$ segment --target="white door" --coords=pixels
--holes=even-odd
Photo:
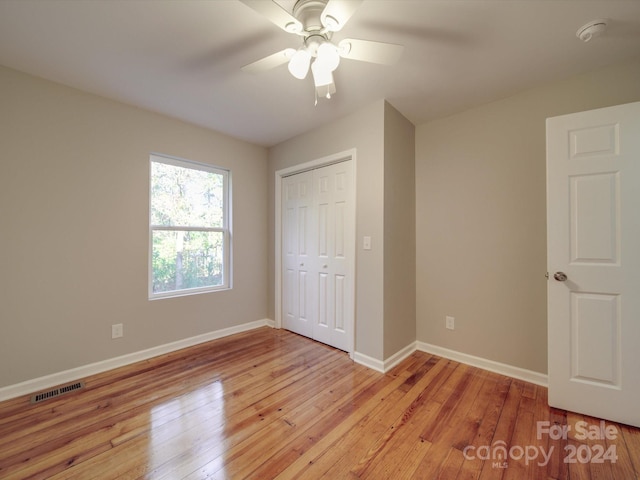
[[[640,103],[624,105],[547,119],[547,223],[548,245],[548,340],[549,402],[551,406],[640,427],[640,267]]]
[[[346,161],[284,178],[282,183],[283,267],[282,309],[284,327],[298,333],[346,351],[351,351],[353,343],[353,260],[355,253],[355,241],[352,161]]]
[[[313,321],[311,317],[313,310],[311,302],[314,289],[311,284],[315,276],[311,270],[316,257],[309,254],[316,249],[311,243],[315,238],[312,231],[313,224],[312,213],[312,172],[307,172],[284,178],[282,184],[282,218],[283,232],[282,239],[283,293],[282,300],[283,324],[284,328],[311,338],[313,334]]]

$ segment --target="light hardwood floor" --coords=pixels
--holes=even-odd
[[[287,479],[345,478],[398,479],[637,479],[640,472],[640,430],[607,422],[616,432],[614,439],[576,439],[578,421],[600,426],[597,420],[547,407],[547,389],[417,351],[386,375],[353,363],[344,353],[282,330],[266,327],[204,344],[85,379],[87,388],[31,406],[25,396],[0,403],[0,479],[50,478],[55,479],[185,479],[222,478]],[[553,439],[547,434],[537,435],[537,422],[547,422],[554,434],[564,425],[572,427],[566,439]],[[507,449],[507,458],[489,458],[501,453],[501,445]],[[552,453],[545,465],[541,451]]]

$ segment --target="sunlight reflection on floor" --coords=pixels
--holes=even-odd
[[[200,478],[204,476],[225,477],[224,465],[225,439],[224,441],[225,416],[224,389],[221,381],[217,381],[194,391],[154,407],[151,412],[151,436],[149,444],[149,475],[155,479],[166,478]],[[202,469],[202,459],[211,459]],[[176,471],[175,465],[180,465],[180,471]]]

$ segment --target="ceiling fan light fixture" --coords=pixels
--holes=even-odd
[[[291,58],[288,64],[288,68],[290,73],[296,78],[301,80],[305,78],[308,72],[311,58],[311,55],[305,49],[301,48],[295,52]]]
[[[328,69],[316,60],[311,66],[311,68],[314,80],[314,84],[316,88],[331,84],[333,83],[333,78],[332,71]]]
[[[318,47],[316,55],[317,55],[317,60],[313,63],[315,64],[319,62],[322,67],[332,72],[337,68],[340,62],[340,56],[338,50],[336,46],[329,42],[325,42]]]

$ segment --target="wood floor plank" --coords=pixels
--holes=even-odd
[[[336,389],[340,392],[341,382],[347,383],[351,378],[340,379],[340,365],[336,364],[322,382],[317,379],[313,380],[313,388],[308,388],[302,382],[299,386],[295,382],[285,395],[274,396],[275,400],[269,404],[264,404],[253,412],[249,410],[249,415],[241,428],[234,427],[226,429],[225,438],[233,446],[225,450],[225,470],[229,471],[233,459],[239,456],[238,451],[243,452],[259,443],[261,438],[265,438],[273,445],[272,437],[289,434],[291,428],[295,427],[296,413],[300,406],[319,398],[315,394],[330,397]],[[322,409],[315,411],[308,407],[305,413],[316,414]],[[251,442],[245,442],[246,438],[251,438]],[[251,419],[257,416],[258,422]],[[238,426],[244,423],[235,421]],[[276,429],[280,429],[279,433],[274,433]],[[286,409],[278,406],[287,405]],[[327,367],[333,365],[328,362]],[[214,463],[219,462],[215,458]],[[293,420],[288,419],[292,416]]]
[[[516,421],[522,395],[521,382],[514,380],[510,382],[509,389],[493,434],[493,438],[489,444],[490,448],[491,458],[485,459],[479,478],[482,480],[493,480],[502,479],[509,463],[509,459],[503,454],[501,454],[501,447],[508,450],[515,428]]]
[[[617,427],[620,432],[619,438],[624,441],[624,446],[620,446],[620,442],[615,442],[617,449],[617,453],[619,457],[622,455],[628,457],[634,472],[635,476],[631,476],[630,478],[640,479],[640,429],[635,428],[624,425],[617,425]]]
[[[429,439],[426,432],[430,431],[432,436],[430,440],[433,444],[431,448],[429,457],[425,457],[417,469],[415,475],[416,479],[444,478],[447,474],[451,478],[457,478],[462,464],[453,470],[448,458],[464,458],[463,451],[458,448],[459,445],[467,444],[476,426],[468,421],[469,414],[473,415],[472,411],[484,383],[484,374],[471,368],[462,369],[463,374],[459,379],[458,383],[446,401],[437,418],[437,426],[434,430],[433,425],[428,425],[422,436]],[[451,451],[452,448],[458,450],[460,456]],[[443,429],[442,425],[447,425]]]
[[[337,441],[355,427],[365,417],[372,414],[383,401],[386,408],[390,408],[390,398],[393,391],[397,389],[403,382],[403,377],[390,378],[384,374],[375,384],[369,386],[356,397],[343,409],[336,412],[336,422],[323,428],[310,430],[309,434],[304,444],[289,447],[280,452],[276,465],[286,467],[274,477],[282,480],[287,479],[299,478],[299,472],[310,462],[328,449]],[[268,475],[262,478],[270,478]]]
[[[578,422],[599,426],[599,420],[548,407],[545,388],[416,351],[384,375],[353,363],[345,353],[280,329],[260,328],[167,354],[86,378],[85,389],[31,406],[25,396],[0,403],[0,478],[13,480],[36,479],[160,480],[218,478],[281,479],[465,479],[587,479],[640,480],[640,429],[607,422],[618,430],[617,438],[580,440],[574,432],[566,438],[536,435],[539,421],[550,427],[575,427]],[[506,468],[500,468],[491,451],[497,445],[554,449],[547,465],[542,466],[516,458],[508,458]],[[580,447],[582,454],[615,447],[618,461],[566,463],[566,449]],[[485,445],[489,458],[478,454]]]
[[[576,438],[576,432],[575,427],[578,422],[586,421],[584,415],[571,412],[567,412],[567,424],[571,427],[568,432],[568,438],[567,447],[574,449],[563,452],[563,461],[571,460],[571,451],[576,451],[584,446],[588,446],[588,442],[585,440]],[[577,461],[569,463],[569,478],[572,480],[591,480],[591,465],[587,463],[582,463]]]
[[[552,478],[550,474],[550,467],[551,457],[553,453],[550,447],[550,440],[549,435],[543,435],[538,433],[539,427],[545,423],[551,424],[551,413],[548,404],[547,389],[540,386],[536,386],[535,402],[533,408],[534,424],[530,433],[532,440],[532,445],[536,446],[539,450],[539,457],[534,461],[536,466],[531,468],[539,477],[548,478]]]
[[[426,377],[418,382],[409,390],[402,400],[395,403],[389,413],[385,412],[389,419],[395,419],[386,430],[369,449],[365,455],[359,461],[357,467],[351,470],[356,476],[361,477],[370,468],[374,466],[376,461],[385,457],[391,451],[396,462],[404,456],[402,451],[395,448],[398,442],[397,438],[400,432],[407,434],[407,438],[402,438],[401,445],[411,449],[410,443],[429,441],[423,433],[424,425],[431,422],[442,411],[441,404],[435,400],[435,393],[443,390],[448,383],[452,382],[456,369],[451,367],[450,363],[446,362],[439,374],[433,377],[433,383],[430,377]],[[422,408],[431,400],[437,409]],[[416,418],[417,412],[428,414],[423,417]],[[426,391],[426,385],[433,386]],[[410,428],[417,423],[417,428]]]
[[[392,392],[348,431],[327,448],[309,461],[298,471],[297,476],[307,478],[348,478],[352,475],[350,471],[359,458],[366,454],[372,442],[383,434],[388,427],[385,417],[385,411],[388,404],[393,404],[402,397],[402,392]],[[287,478],[285,471],[281,478]]]
[[[476,407],[481,411],[473,411],[477,418],[478,424],[476,435],[468,441],[466,445],[458,445],[465,453],[465,448],[469,447],[468,454],[456,479],[463,480],[469,480],[479,478],[481,472],[484,465],[485,461],[478,457],[478,448],[484,448],[491,445],[495,434],[495,430],[499,420],[512,381],[510,378],[498,376],[494,374],[490,374],[485,381],[486,397],[486,401]],[[482,404],[486,403],[486,407],[482,411]],[[480,419],[476,416],[480,413]]]
[[[290,412],[283,420],[263,435],[259,442],[252,442],[250,448],[245,447],[243,455],[235,458],[227,463],[227,470],[233,477],[242,478],[272,478],[285,468],[294,452],[299,452],[308,441],[311,434],[315,438],[330,430],[340,416],[335,413],[349,408],[344,398],[327,398],[322,395],[315,395],[295,410]],[[334,386],[338,393],[343,394],[342,388],[348,389],[352,381]],[[268,455],[270,460],[266,463],[261,455],[256,455],[257,452]],[[276,444],[272,441],[274,437],[286,439]],[[309,427],[305,429],[299,428],[300,424]],[[373,379],[369,377],[365,380],[369,383]]]
[[[406,401],[397,405],[399,411],[396,420],[369,450],[352,471],[356,476],[367,478],[392,478],[396,475],[405,476],[405,472],[412,475],[420,464],[426,453],[425,443],[431,449],[433,445],[424,434],[425,426],[432,424],[434,420],[442,414],[442,405],[436,399],[435,393],[443,390],[446,385],[456,381],[455,373],[457,369],[453,369],[448,361],[438,376],[429,385],[428,390],[419,382],[408,393]],[[394,464],[399,466],[394,469],[388,469]],[[418,456],[409,457],[413,453]]]
[[[506,443],[510,453],[507,459],[508,467],[505,471],[502,478],[505,480],[523,480],[529,478],[535,478],[536,467],[535,463],[530,463],[526,455],[528,448],[533,446],[530,433],[534,430],[534,423],[533,412],[521,409],[518,413],[514,427],[514,433],[510,442]]]
[[[444,480],[455,479],[458,475],[465,460],[463,453],[459,449],[455,448],[451,448],[444,461],[436,479],[440,480]]]
[[[288,445],[296,445],[301,435],[307,435],[310,427],[320,424],[326,425],[334,416],[334,412],[343,408],[350,400],[350,394],[354,386],[364,383],[371,383],[375,380],[373,372],[363,370],[356,372],[356,376],[345,375],[339,366],[333,373],[335,377],[329,378],[325,384],[318,383],[315,390],[308,390],[306,397],[301,397],[304,401],[291,409],[286,409],[283,416],[276,422],[272,422],[256,435],[252,435],[250,441],[242,441],[234,442],[234,446],[226,452],[225,472],[235,478],[244,478],[254,474],[257,470],[264,471],[267,467],[271,469],[274,476],[276,471],[285,467],[277,465],[278,452],[283,449],[283,442],[274,443],[272,438],[285,438]],[[265,465],[264,456],[269,456],[269,465]],[[304,425],[307,429],[301,429],[300,425]]]
[[[564,461],[566,453],[566,447],[568,444],[568,439],[561,435],[554,435],[553,437],[548,434],[542,435],[548,439],[548,447],[551,451],[550,460],[547,469],[548,477],[555,480],[565,480],[569,478],[569,465]],[[558,429],[567,428],[567,412],[553,408],[549,409],[549,427]]]
[[[448,361],[430,357],[411,375],[407,377],[404,383],[385,400],[385,404],[382,404],[359,422],[356,427],[341,438],[318,457],[312,459],[309,463],[308,469],[301,472],[319,477],[321,473],[328,478],[342,478],[356,475],[352,470],[355,462],[361,468],[365,465],[368,452],[375,449],[375,445],[380,442],[384,443],[385,434],[389,429],[389,419],[395,417],[397,419],[413,409],[419,404],[427,400],[450,375],[453,369]],[[390,415],[386,405],[390,405],[392,409]],[[342,452],[341,456],[336,457],[335,451]],[[411,388],[406,386],[415,386]]]

